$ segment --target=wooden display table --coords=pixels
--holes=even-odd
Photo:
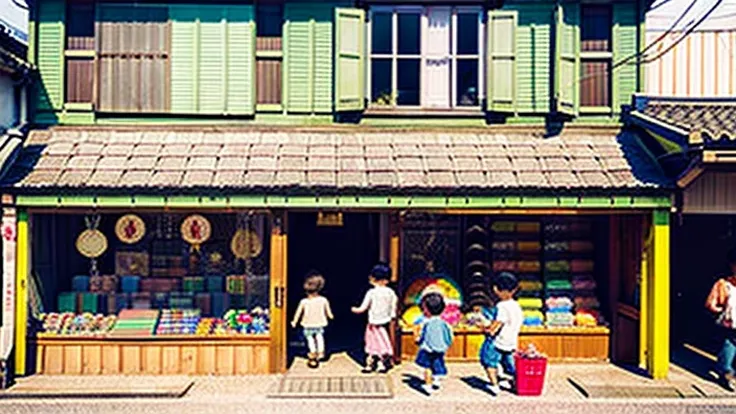
[[[39,334],[36,339],[30,339],[30,345],[36,347],[36,374],[70,374],[79,375],[110,374],[216,375],[261,374],[270,373],[270,335],[240,335],[222,336],[168,335],[137,337],[92,337]]]
[[[609,361],[609,344],[610,330],[606,327],[581,327],[559,328],[533,327],[523,327],[519,339],[519,346],[523,349],[531,342],[552,361]],[[478,328],[455,328],[455,339],[447,354],[446,360],[456,362],[465,362],[478,361],[478,353],[485,337]],[[417,350],[412,331],[405,329],[402,334],[402,359],[411,361],[415,358]]]

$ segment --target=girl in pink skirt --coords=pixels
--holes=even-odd
[[[374,372],[378,367],[378,362],[382,360],[383,366],[380,372],[385,373],[392,368],[393,345],[390,339],[388,330],[390,322],[396,318],[398,299],[394,291],[387,286],[391,277],[391,270],[386,264],[379,264],[373,267],[369,276],[369,282],[373,287],[367,292],[361,305],[350,310],[358,314],[368,311],[368,322],[365,334],[365,351],[367,355],[366,362],[363,372],[368,373]]]

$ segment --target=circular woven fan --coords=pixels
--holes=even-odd
[[[210,222],[205,217],[195,214],[185,218],[181,225],[181,232],[183,240],[192,245],[197,246],[209,240],[212,228]]]
[[[107,250],[108,244],[107,239],[101,231],[94,229],[88,229],[81,232],[76,241],[76,248],[84,257],[91,258],[96,258],[102,255]]]
[[[128,214],[119,218],[115,227],[115,232],[119,240],[127,244],[133,244],[139,242],[144,237],[146,230],[145,222],[138,216],[134,214]]]
[[[262,251],[262,243],[257,233],[253,231],[244,229],[238,229],[233,236],[231,243],[231,250],[235,257],[242,259],[251,259],[259,256]]]

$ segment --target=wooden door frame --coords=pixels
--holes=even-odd
[[[270,330],[271,339],[270,348],[270,373],[281,373],[286,371],[287,353],[287,273],[288,253],[287,248],[288,244],[287,215],[285,211],[274,211],[272,217],[272,222],[270,240],[270,306],[271,325]]]

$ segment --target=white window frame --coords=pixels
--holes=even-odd
[[[486,43],[484,11],[482,7],[474,6],[461,6],[435,5],[431,6],[371,6],[369,10],[369,17],[366,27],[366,43],[368,58],[368,63],[365,67],[366,73],[366,94],[369,104],[369,108],[396,109],[426,109],[424,102],[425,89],[421,87],[427,60],[431,56],[426,49],[424,42],[428,25],[428,7],[450,7],[450,34],[451,38],[450,47],[450,85],[449,110],[480,110],[485,94],[485,55]],[[392,96],[396,96],[398,83],[398,58],[412,58],[420,60],[420,73],[418,73],[420,89],[420,105],[378,105],[373,102],[372,89],[372,63],[374,58],[379,59],[391,59],[391,66],[392,70],[391,79]],[[472,106],[462,106],[457,103],[458,93],[457,62],[463,59],[476,59],[478,63],[478,105]],[[398,17],[400,13],[420,14],[420,55],[404,55],[398,54]],[[457,15],[468,13],[478,14],[478,54],[468,55],[458,55]],[[374,13],[392,13],[392,49],[390,54],[373,54],[372,49],[372,26]]]

